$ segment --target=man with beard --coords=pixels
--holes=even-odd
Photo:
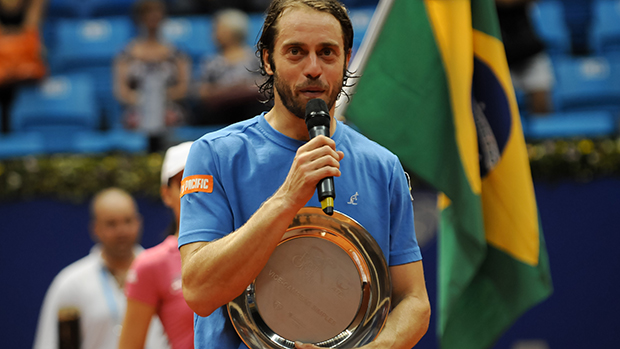
[[[226,312],[225,305],[241,294],[260,273],[298,211],[305,206],[319,206],[315,186],[323,178],[333,176],[337,194],[334,203],[336,209],[354,219],[367,229],[379,245],[390,268],[392,283],[392,309],[382,332],[363,348],[412,348],[428,329],[430,310],[424,279],[420,251],[414,233],[412,202],[405,173],[395,155],[333,118],[335,102],[346,80],[353,36],[353,30],[345,8],[335,0],[274,0],[269,7],[258,46],[261,67],[268,80],[260,87],[274,102],[274,107],[268,112],[204,136],[195,142],[188,158],[181,190],[181,215],[179,243],[183,264],[183,287],[185,300],[195,312],[195,348],[237,349],[247,348],[235,331]],[[304,120],[306,103],[315,98],[324,99],[331,113],[330,128],[331,138],[320,136],[311,139]],[[313,344],[296,343],[296,348],[316,348]]]

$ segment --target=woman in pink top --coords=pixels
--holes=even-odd
[[[175,234],[169,236],[160,244],[143,252],[140,256],[135,259],[128,274],[126,283],[127,307],[120,339],[119,349],[125,349],[144,348],[145,339],[151,319],[156,313],[159,317],[169,340],[172,349],[180,349],[193,348],[193,312],[186,303],[182,293],[181,274],[181,258],[177,245],[178,230],[180,207],[180,186],[184,168],[191,142],[186,142],[168,149],[163,162],[161,178],[162,179],[161,196],[165,205],[173,210],[176,221],[176,227]]]

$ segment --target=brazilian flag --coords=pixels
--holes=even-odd
[[[441,192],[439,200],[440,215],[438,289],[438,334],[442,348],[488,348],[525,311],[548,297],[553,292],[546,249],[538,214],[529,164],[519,114],[506,60],[493,0],[382,0],[378,5],[363,42],[351,66],[361,76],[354,87],[351,102],[338,110],[367,136],[395,152],[406,167]]]

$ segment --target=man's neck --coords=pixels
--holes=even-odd
[[[106,267],[109,271],[115,278],[121,289],[124,285],[125,279],[127,272],[131,265],[134,259],[133,253],[127,256],[114,256],[102,250],[102,258]]]
[[[305,120],[299,118],[293,114],[278,100],[278,96],[275,96],[276,99],[273,107],[265,116],[266,121],[277,131],[291,138],[304,141],[309,140],[309,135]],[[332,136],[336,129],[337,122],[333,115],[333,107],[330,113],[331,116],[330,121],[330,136]]]

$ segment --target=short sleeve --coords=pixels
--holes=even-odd
[[[410,190],[409,181],[402,166],[399,161],[396,161],[393,169],[391,185],[391,189],[392,195],[390,205],[390,265],[400,265],[417,261],[422,259],[421,253],[417,241],[415,234],[413,205]]]
[[[233,231],[233,215],[222,183],[217,158],[213,151],[211,142],[201,139],[192,145],[185,168],[181,191],[181,204],[179,238],[179,246],[197,241],[212,241],[220,238]]]

